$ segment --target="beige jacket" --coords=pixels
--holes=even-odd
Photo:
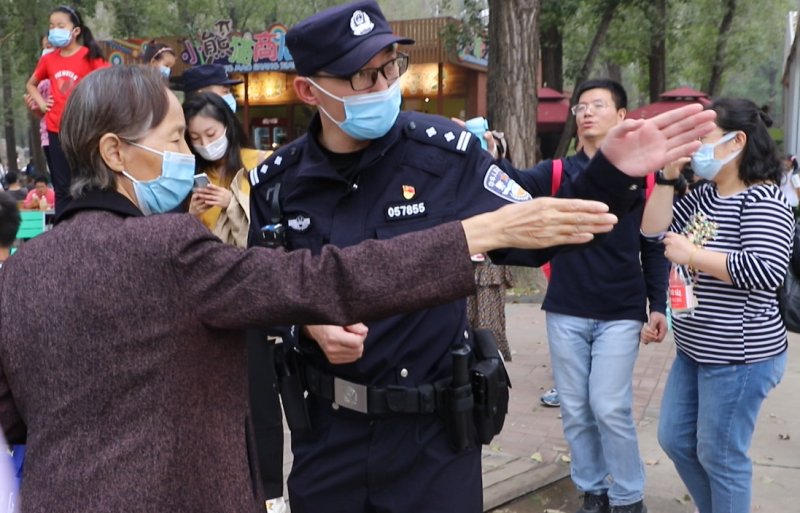
[[[227,208],[221,211],[212,233],[221,239],[224,243],[243,248],[247,247],[247,240],[250,221],[249,188],[244,167],[237,172],[231,183],[232,200]]]

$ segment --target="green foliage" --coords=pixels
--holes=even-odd
[[[488,31],[480,12],[486,8],[486,0],[462,0],[461,4],[461,8],[456,16],[458,22],[449,24],[445,26],[440,35],[444,42],[445,46],[449,51],[454,52],[459,48],[470,46],[478,39],[483,39],[488,41]],[[441,0],[441,6],[443,10],[453,10],[454,6],[452,0]]]
[[[780,79],[782,74],[785,19],[787,12],[798,7],[796,0],[779,0],[764,2],[739,0],[724,60],[722,95],[748,97],[759,103],[771,104],[774,112],[780,107]],[[722,14],[722,0],[669,0],[666,25],[667,59],[666,89],[672,89],[684,85],[702,90],[708,82]],[[652,2],[644,0],[629,0],[621,3],[594,68],[593,75],[607,75],[609,63],[619,66],[634,107],[647,102],[648,76],[648,57],[650,33],[661,25],[652,13]],[[555,22],[564,29],[564,71],[566,88],[572,86],[594,32],[604,0],[542,0],[542,27]]]

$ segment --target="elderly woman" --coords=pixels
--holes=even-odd
[[[180,104],[154,69],[114,67],[90,75],[75,88],[65,112],[61,133],[73,176],[71,191],[74,201],[58,218],[56,228],[27,243],[3,266],[0,282],[0,419],[11,444],[27,440],[28,450],[22,496],[23,511],[255,511],[245,438],[246,368],[242,329],[281,323],[351,323],[454,300],[475,290],[469,255],[502,247],[536,248],[556,244],[587,242],[596,233],[610,230],[615,220],[601,203],[543,198],[387,241],[369,242],[347,249],[326,248],[317,258],[304,251],[285,253],[259,248],[244,250],[220,243],[196,218],[185,214],[152,215],[176,208],[193,186],[194,161],[184,137],[185,123]]]

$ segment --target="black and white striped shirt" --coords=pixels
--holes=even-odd
[[[704,249],[727,253],[727,269],[733,284],[729,284],[700,271],[694,289],[698,302],[693,315],[672,320],[677,347],[697,362],[719,364],[756,362],[779,354],[787,349],[787,336],[778,308],[776,289],[782,284],[789,262],[794,231],[794,219],[785,197],[777,186],[765,184],[754,185],[744,191],[728,197],[720,196],[714,183],[698,187],[675,205],[671,231],[680,233],[697,212],[702,212],[711,220],[718,224],[716,238],[705,243]]]

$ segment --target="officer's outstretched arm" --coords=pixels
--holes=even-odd
[[[501,248],[539,249],[563,245],[587,243],[593,239],[594,235],[611,231],[617,221],[617,217],[609,213],[607,205],[594,201],[552,198],[535,198],[527,202],[509,204],[495,211],[474,216],[462,221],[466,236],[470,254],[482,253]]]

